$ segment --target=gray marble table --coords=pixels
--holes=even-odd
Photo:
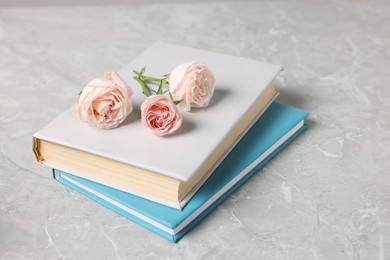
[[[309,259],[390,259],[390,1],[280,1],[184,1],[173,1],[103,5],[90,2],[84,5],[48,6],[14,6],[9,2],[0,8],[0,259]],[[280,64],[286,68],[276,82],[281,94],[278,101],[310,111],[309,129],[228,198],[176,245],[171,243],[52,180],[49,168],[36,163],[31,149],[33,134],[74,102],[77,94],[88,81],[108,70],[118,70],[146,47],[159,40]]]

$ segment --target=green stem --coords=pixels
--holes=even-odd
[[[151,77],[143,75],[143,73],[141,72],[135,71],[137,70],[133,70],[134,74],[135,74],[140,78],[142,78],[142,80],[147,81],[149,81],[160,82],[166,78],[167,77],[161,78],[159,78]]]
[[[157,78],[149,77],[142,75],[141,74],[141,78],[144,80],[149,81],[161,82],[162,80],[163,79]]]
[[[148,97],[151,95],[149,90],[146,85],[144,81],[143,81],[138,77],[134,76],[134,79],[141,85],[144,95],[146,95]]]
[[[136,71],[137,70],[133,70],[133,73],[140,77],[142,74],[141,73]]]
[[[176,105],[180,103],[182,101],[180,100],[174,100],[174,99],[171,92],[168,90],[169,96],[172,102]]]
[[[134,76],[134,78],[141,86],[144,94],[148,97],[151,95],[150,91],[147,86],[147,82],[154,82],[159,83],[159,86],[157,92],[153,90],[152,91],[158,95],[162,95],[168,91],[172,101],[176,104],[180,102],[181,101],[177,101],[173,100],[173,98],[171,94],[168,90],[164,92],[162,87],[168,84],[169,84],[169,78],[170,74],[166,74],[161,78],[150,77],[143,75],[146,69],[144,66],[140,72],[133,70],[133,73],[137,76]]]

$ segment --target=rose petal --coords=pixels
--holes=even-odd
[[[191,107],[204,107],[208,105],[211,98],[214,92],[214,85],[215,81],[212,73],[205,65],[192,62],[182,64],[178,66],[171,72],[169,82],[169,88],[171,93],[175,100],[181,100],[180,104],[185,111],[190,111]]]
[[[161,136],[167,135],[172,133],[178,129],[182,123],[182,118],[180,113],[176,106],[169,99],[164,96],[160,95],[152,95],[145,100],[141,106],[141,120],[145,127],[155,134]]]
[[[77,108],[79,116],[82,121],[87,122],[91,125],[101,128],[113,128],[119,125],[127,116],[132,110],[131,96],[133,92],[132,92],[131,88],[124,83],[116,72],[106,72],[103,78],[98,78],[93,80],[84,88],[77,101]]]

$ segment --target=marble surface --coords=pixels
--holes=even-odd
[[[203,1],[134,3],[127,5],[107,5],[16,7],[0,7],[0,259],[287,259],[390,259],[390,72],[390,1],[374,1],[276,1],[259,1]],[[285,69],[276,82],[280,92],[279,101],[310,111],[309,129],[227,199],[177,244],[170,243],[54,181],[48,168],[37,163],[31,150],[33,134],[74,102],[77,94],[88,81],[108,70],[118,70],[145,48],[158,40],[196,47],[284,65]]]

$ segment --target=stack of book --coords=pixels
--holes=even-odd
[[[277,94],[273,81],[283,67],[276,65],[164,43],[156,43],[118,72],[120,76],[134,91],[133,112],[118,128],[107,130],[95,128],[78,120],[73,106],[34,135],[34,145],[33,149],[38,161],[53,168],[53,176],[59,182],[79,192],[171,241],[177,241],[223,200],[307,127],[304,121],[307,112],[275,102]],[[171,136],[161,137],[153,135],[143,127],[139,119],[140,115],[139,108],[144,98],[142,91],[133,78],[133,71],[146,66],[149,74],[162,75],[173,69],[176,65],[188,61],[200,61],[208,65],[212,70],[216,80],[215,93],[208,107],[185,113],[182,127]]]

